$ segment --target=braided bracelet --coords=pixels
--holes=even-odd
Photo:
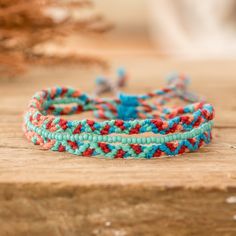
[[[121,94],[119,99],[102,99],[89,97],[85,94],[71,88],[60,87],[43,90],[35,94],[32,99],[24,118],[24,131],[27,138],[35,144],[40,145],[45,149],[50,149],[54,151],[67,152],[81,156],[101,156],[111,158],[148,158],[159,157],[162,155],[173,156],[190,151],[195,151],[203,145],[209,143],[211,139],[211,133],[213,122],[214,111],[212,105],[204,102],[199,102],[199,98],[195,95],[188,92],[187,89],[188,79],[184,76],[172,76],[168,81],[166,88],[143,95],[135,96]],[[61,118],[60,115],[66,115],[77,114],[86,111],[93,111],[96,118],[107,119],[104,121],[97,121],[88,119],[72,121]],[[176,97],[191,103],[182,107],[170,107],[164,106],[167,102]],[[157,98],[153,103],[147,100]]]

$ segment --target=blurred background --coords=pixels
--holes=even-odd
[[[96,4],[104,13],[116,26],[115,32],[119,38],[131,38],[135,41],[140,40],[146,40],[153,48],[158,53],[170,56],[193,58],[236,57],[236,0],[205,0],[204,2],[191,0],[131,0],[127,1],[123,0],[118,1],[104,0],[103,1],[95,0]]]
[[[0,0],[0,75],[14,77],[27,71],[28,67],[36,64],[51,65],[75,63],[75,64],[98,65],[102,68],[108,68],[111,60],[120,55],[125,56],[141,57],[149,55],[159,58],[174,58],[178,60],[215,60],[234,59],[236,55],[236,0],[207,0],[203,1],[185,0],[121,0],[117,1],[113,0],[56,0],[52,1],[44,0],[34,0],[30,1],[20,0]]]

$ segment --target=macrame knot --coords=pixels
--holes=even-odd
[[[137,106],[139,106],[139,102],[137,96],[128,95],[124,94],[121,93],[119,97],[120,101],[120,103],[118,107],[118,118],[124,120],[130,120],[135,119],[138,117],[137,114]]]

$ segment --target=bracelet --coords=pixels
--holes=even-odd
[[[174,156],[186,152],[195,151],[203,145],[209,143],[212,137],[211,133],[213,124],[214,110],[212,105],[204,102],[197,96],[187,91],[188,79],[186,76],[179,76],[175,75],[168,78],[168,83],[166,88],[154,91],[154,92],[138,96],[122,94],[116,99],[108,99],[94,98],[71,88],[60,87],[43,90],[35,94],[30,102],[29,107],[24,117],[24,130],[26,137],[36,145],[41,145],[43,149],[50,149],[54,151],[67,152],[82,156],[99,156],[111,158],[148,158],[159,157],[163,155],[170,156]],[[65,115],[77,114],[88,111],[93,111],[96,118],[107,120],[101,121],[91,120],[87,119],[74,121],[66,120],[58,116]],[[180,106],[168,107],[164,105],[175,97],[191,103],[185,106]],[[152,103],[147,101],[156,98]]]

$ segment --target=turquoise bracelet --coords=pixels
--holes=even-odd
[[[204,144],[209,143],[212,137],[211,133],[213,124],[214,110],[211,104],[203,102],[198,102],[199,98],[187,91],[188,79],[183,76],[174,76],[169,79],[167,87],[147,94],[137,96],[121,94],[118,99],[105,99],[93,98],[77,90],[70,88],[59,87],[43,90],[35,94],[32,99],[24,118],[24,131],[27,138],[35,144],[40,145],[45,149],[50,149],[54,151],[67,152],[81,156],[99,156],[111,158],[148,158],[159,157],[163,155],[172,156],[199,149]],[[78,114],[87,111],[93,111],[96,118],[106,120],[100,122],[88,119],[75,121],[66,120],[60,117],[63,115]],[[192,103],[182,107],[167,107],[165,104],[171,99],[176,97]],[[147,101],[153,98],[158,98],[154,103]]]

